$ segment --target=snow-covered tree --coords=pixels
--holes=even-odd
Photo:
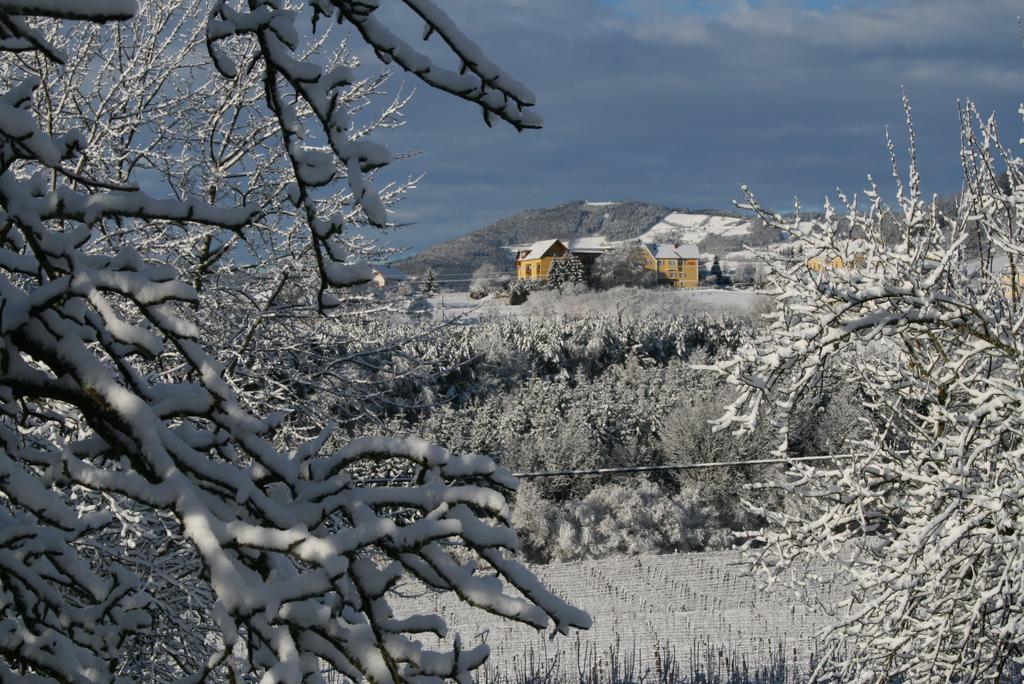
[[[723,275],[722,269],[717,255],[715,255],[711,266],[709,270],[708,282],[717,285],[721,285],[721,282]]]
[[[547,285],[552,288],[560,290],[567,285],[583,285],[586,281],[586,269],[581,260],[573,254],[553,260],[547,279]]]
[[[525,303],[529,295],[529,290],[525,282],[521,280],[515,280],[509,286],[509,304],[515,306]]]
[[[384,62],[394,63],[435,87],[480,105],[487,123],[498,117],[521,129],[538,127],[530,93],[489,61],[436,6],[425,0],[404,0],[462,65],[453,71],[435,64],[377,18],[375,4],[341,1],[214,3],[202,27],[208,60],[188,64],[197,79],[215,73],[228,82],[255,72],[261,96],[247,101],[270,115],[265,140],[238,143],[231,174],[240,194],[197,193],[193,181],[169,182],[170,199],[156,199],[137,188],[160,175],[141,172],[90,150],[89,127],[99,116],[87,110],[78,129],[40,116],[44,78],[60,80],[74,52],[89,49],[51,29],[60,22],[128,21],[137,9],[131,0],[0,2],[0,44],[8,77],[17,72],[9,63],[43,58],[51,71],[10,79],[0,99],[0,617],[0,680],[112,681],[117,678],[198,681],[254,673],[269,682],[322,681],[322,668],[377,681],[467,679],[487,655],[486,644],[464,649],[457,636],[431,651],[417,635],[449,636],[440,616],[395,616],[388,600],[400,583],[420,583],[511,619],[561,630],[590,625],[587,617],[548,592],[505,552],[517,548],[505,496],[516,483],[488,458],[456,456],[413,438],[364,438],[327,451],[328,431],[306,443],[280,439],[281,416],[259,417],[240,404],[245,388],[231,386],[231,360],[219,360],[193,319],[207,313],[193,277],[186,282],[163,241],[145,242],[146,235],[200,235],[200,264],[227,247],[213,234],[247,237],[267,215],[263,192],[286,196],[307,246],[295,256],[312,262],[313,304],[321,313],[339,309],[344,291],[372,276],[345,231],[355,222],[386,226],[386,189],[376,190],[373,176],[392,156],[355,127],[346,94],[359,83],[353,65],[333,62],[321,32],[332,22],[346,22]],[[120,71],[138,38],[114,31],[119,58],[91,60],[87,86],[119,80],[137,93],[148,72]],[[192,109],[155,109],[141,113],[139,145],[176,137]],[[260,173],[273,140],[289,181],[278,188]],[[412,475],[411,485],[378,486],[373,478],[383,471]],[[177,48],[186,35],[155,32],[151,38]],[[188,146],[177,142],[165,149],[190,157]]]
[[[834,681],[995,681],[1024,655],[1024,545],[1021,541],[1024,516],[1024,308],[1021,273],[1024,250],[1024,164],[1000,142],[994,120],[981,118],[970,104],[962,110],[964,191],[950,215],[922,197],[910,124],[910,180],[901,182],[895,152],[892,167],[899,184],[896,207],[887,208],[873,183],[862,201],[840,195],[841,207],[827,206],[823,218],[785,220],[749,201],[768,225],[787,231],[796,249],[789,259],[765,251],[778,305],[763,336],[722,367],[743,391],[720,424],[749,429],[758,421],[772,421],[779,429],[781,455],[789,452],[792,413],[815,405],[837,382],[851,386],[871,417],[820,448],[830,453],[850,452],[850,459],[792,465],[779,486],[802,502],[787,512],[763,511],[774,523],[761,536],[760,560],[772,577],[798,584],[806,580],[800,559],[828,557],[839,568],[852,596],[838,618],[833,650],[819,669],[820,679]],[[837,266],[812,269],[810,258]]]
[[[591,279],[596,286],[607,288],[619,286],[643,286],[653,284],[653,273],[645,268],[643,251],[639,244],[631,241],[625,241],[611,250],[602,254],[595,259],[591,272]]]
[[[124,224],[103,234],[90,248],[109,251],[126,245],[170,263],[198,292],[204,315],[197,317],[203,343],[227,364],[226,381],[241,392],[243,407],[261,414],[284,412],[278,437],[313,436],[333,419],[345,424],[368,417],[392,403],[394,379],[414,376],[434,363],[415,363],[410,355],[385,357],[376,350],[408,348],[409,344],[380,323],[383,316],[406,310],[409,304],[392,289],[349,288],[339,293],[340,305],[318,314],[316,265],[302,254],[310,247],[305,218],[284,192],[295,176],[288,156],[280,153],[282,142],[274,113],[266,106],[262,70],[248,68],[229,81],[212,69],[198,69],[207,58],[206,19],[212,5],[206,0],[177,3],[141,0],[132,19],[112,25],[87,22],[49,23],[41,27],[48,42],[61,44],[69,57],[59,70],[43,55],[33,51],[0,63],[0,82],[10,86],[34,75],[42,80],[31,107],[47,130],[79,129],[85,133],[91,175],[128,183],[132,174],[164,186],[177,197],[196,196],[217,203],[244,202],[260,212],[258,218],[238,231],[213,226],[184,230],[172,223]],[[401,125],[404,97],[387,97],[388,73],[371,69],[337,94],[337,107],[349,110],[355,136],[368,139],[377,130]],[[302,50],[307,53],[327,44],[333,47],[323,55],[325,69],[359,66],[347,43],[337,38],[345,29],[331,22]],[[365,222],[359,204],[342,183],[317,200],[322,212]],[[378,260],[381,256],[369,241],[341,234],[346,250],[359,259]],[[398,199],[412,181],[382,187],[381,198],[386,207]],[[258,46],[252,41],[234,46],[241,62],[254,58]],[[348,171],[338,168],[339,182]]]
[[[504,287],[509,282],[509,276],[505,273],[497,266],[489,261],[482,264],[473,272],[469,290],[471,297],[478,299]]]
[[[434,270],[431,268],[426,271],[420,290],[423,295],[432,295],[437,293],[441,290]]]

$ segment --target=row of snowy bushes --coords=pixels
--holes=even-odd
[[[681,317],[658,315],[620,316],[608,314],[591,317],[503,318],[480,321],[457,320],[439,324],[413,320],[366,320],[320,324],[321,329],[296,334],[295,344],[250,348],[250,365],[242,370],[258,385],[272,384],[274,391],[251,394],[252,399],[264,402],[254,408],[267,412],[288,409],[286,424],[313,432],[332,420],[341,424],[352,434],[359,434],[377,425],[398,419],[412,425],[445,407],[462,408],[496,392],[506,392],[539,378],[567,380],[589,379],[630,362],[662,366],[674,360],[685,360],[697,350],[734,350],[748,335],[750,323],[741,319],[703,314]]]
[[[767,456],[776,445],[770,425],[744,437],[713,431],[711,423],[735,397],[716,374],[698,368],[732,353],[755,334],[758,318],[668,308],[662,300],[631,301],[629,291],[608,292],[609,304],[575,316],[552,305],[529,316],[451,321],[439,324],[397,316],[323,322],[297,337],[295,344],[251,348],[252,381],[272,384],[278,391],[248,394],[267,403],[256,408],[269,413],[284,403],[294,408],[282,423],[296,432],[313,433],[332,420],[341,423],[347,436],[397,433],[415,435],[459,453],[479,453],[493,457],[515,473],[679,463],[743,461]],[[745,487],[767,481],[772,473],[767,467],[744,466],[688,471],[676,475],[526,478],[515,507],[518,527],[529,559],[542,562],[641,552],[667,552],[727,548],[737,541],[736,533],[757,528],[762,519],[748,514],[737,495]],[[790,451],[795,454],[834,453],[854,428],[858,413],[853,396],[839,389],[792,418]],[[760,503],[778,503],[761,493],[746,493]]]
[[[253,381],[277,386],[276,392],[248,393],[266,403],[256,408],[267,413],[286,403],[294,408],[282,423],[293,432],[315,433],[331,420],[341,422],[347,437],[397,433],[417,436],[457,452],[486,454],[516,473],[684,463],[745,461],[770,455],[778,440],[768,423],[743,438],[712,429],[711,423],[736,396],[715,373],[698,368],[730,355],[756,332],[757,318],[668,309],[656,302],[633,306],[625,290],[614,294],[619,305],[576,316],[550,307],[531,316],[449,321],[440,325],[398,317],[322,323],[293,344],[252,348]],[[757,528],[763,521],[747,512],[736,494],[771,477],[769,467],[743,466],[688,471],[672,475],[526,478],[516,504],[517,524],[529,559],[542,562],[641,552],[667,552],[728,548],[739,533]],[[792,417],[790,451],[795,455],[834,453],[857,426],[857,401],[837,383],[837,390]],[[763,493],[747,492],[758,503],[778,503]]]
[[[690,463],[724,463],[768,457],[775,445],[774,432],[767,425],[744,437],[713,429],[712,423],[733,395],[712,373],[694,367],[710,359],[703,349],[684,360],[676,357],[661,365],[646,357],[632,357],[591,377],[550,375],[530,378],[520,384],[461,405],[447,405],[405,428],[456,451],[488,454],[516,473]],[[784,505],[775,491],[755,489],[770,479],[774,466],[733,466],[697,469],[653,476],[639,474],[526,478],[515,505],[516,521],[528,558],[540,562],[604,557],[610,554],[690,551],[729,548],[737,541],[737,533],[757,528],[762,521],[745,510],[740,494],[758,502]],[[835,453],[858,428],[861,412],[854,394],[838,382],[825,398],[794,413],[792,455]]]
[[[409,329],[401,333],[409,341],[400,354],[433,361],[434,367],[397,379],[383,393],[393,410],[380,422],[361,421],[350,428],[353,433],[411,433],[456,452],[486,454],[516,473],[685,463],[741,461],[766,457],[776,445],[770,425],[742,437],[713,429],[711,423],[735,396],[717,375],[700,367],[731,353],[751,335],[756,324],[747,319],[703,313],[656,314],[503,318],[448,325],[439,331]],[[737,541],[737,533],[757,528],[762,521],[747,512],[738,495],[745,488],[768,481],[772,471],[768,465],[713,468],[658,475],[526,478],[515,503],[516,521],[528,559],[541,562],[601,557],[618,553],[669,552],[728,548]],[[855,429],[859,413],[854,396],[837,381],[825,399],[794,413],[790,451],[795,455],[834,453]],[[760,503],[777,502],[777,495],[750,490],[747,495]],[[392,349],[373,357],[373,365],[383,368],[398,351]]]

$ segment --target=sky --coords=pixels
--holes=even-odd
[[[892,177],[884,135],[889,125],[898,149],[905,158],[907,139],[900,88],[904,88],[912,104],[924,189],[945,195],[960,190],[958,101],[973,100],[984,115],[996,113],[1005,141],[1016,147],[1024,131],[1017,111],[1024,93],[1024,49],[1018,25],[1024,2],[1005,0],[492,0],[449,0],[439,3],[462,30],[483,47],[489,58],[534,91],[545,128],[521,133],[500,122],[487,129],[478,108],[397,74],[393,84],[416,92],[406,111],[407,125],[377,137],[395,151],[417,153],[388,169],[392,178],[425,174],[417,187],[400,205],[396,219],[413,224],[385,236],[388,243],[411,252],[465,234],[522,209],[553,206],[570,200],[651,202],[674,208],[731,208],[744,183],[770,208],[789,211],[797,198],[806,208],[817,208],[839,188],[851,193],[864,189],[868,173],[881,182]],[[392,19],[417,32],[420,26],[396,14]]]

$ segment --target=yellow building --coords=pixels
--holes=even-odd
[[[523,280],[542,280],[547,278],[554,260],[566,256],[570,250],[559,240],[553,239],[537,242],[527,248],[517,250],[515,263],[517,278]]]
[[[1010,274],[1001,275],[1000,282],[1006,299],[1013,301],[1019,298],[1024,291],[1024,273],[1018,273],[1014,279]],[[1016,287],[1014,287],[1014,280],[1016,280]]]
[[[849,267],[841,256],[836,255],[830,258],[819,256],[813,257],[807,260],[807,266],[811,271],[820,272],[826,268],[839,269],[844,269]],[[853,258],[852,267],[862,266],[865,262],[863,255],[858,255]]]
[[[697,246],[692,244],[658,244],[641,242],[645,268],[655,272],[659,280],[663,280],[672,284],[676,287],[694,288],[699,285],[699,250]]]
[[[830,259],[826,259],[825,257],[813,257],[807,261],[807,266],[811,271],[820,272],[827,268],[834,268],[839,269],[844,268],[845,264],[844,260],[840,256],[836,256]]]

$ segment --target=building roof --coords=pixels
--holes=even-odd
[[[553,239],[529,243],[524,243],[508,245],[503,248],[517,254],[527,252],[521,259],[539,259],[558,241],[572,253],[599,254],[612,250],[619,243],[610,241],[605,236],[585,236],[571,239]]]
[[[561,244],[560,240],[554,239],[535,242],[530,248],[530,252],[525,256],[521,258],[524,260],[533,260],[543,258],[547,252],[557,244]]]
[[[657,259],[698,259],[701,254],[697,245],[693,244],[655,243],[640,243]]]
[[[609,251],[615,247],[617,243],[610,242],[603,236],[587,236],[573,239],[566,244],[571,252],[584,253],[603,253]]]

